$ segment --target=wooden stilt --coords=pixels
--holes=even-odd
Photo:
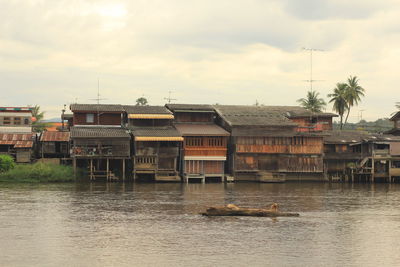
[[[73,160],[73,166],[74,176],[76,179],[77,175],[77,166],[76,157],[74,157]]]
[[[109,181],[109,158],[107,158],[107,162],[106,177],[107,181]]]
[[[125,180],[125,159],[123,159],[122,162],[123,165],[122,170],[122,178],[124,182]]]
[[[93,173],[93,159],[90,159],[90,167],[89,174],[90,180],[94,180]]]

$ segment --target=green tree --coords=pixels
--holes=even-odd
[[[333,103],[333,110],[339,114],[340,118],[340,128],[342,131],[343,127],[343,118],[344,114],[348,107],[346,99],[347,85],[346,83],[337,83],[333,93],[332,94],[328,94],[328,97],[331,98],[329,102],[330,103],[334,102]]]
[[[306,98],[302,98],[297,100],[298,103],[300,103],[300,105],[306,109],[316,113],[321,112],[325,109],[326,103],[323,98],[319,98],[319,93],[311,90],[307,92],[307,94]]]
[[[0,155],[0,173],[2,172],[6,172],[14,168],[15,166],[14,160],[11,156],[7,155]]]
[[[350,76],[347,81],[345,98],[347,103],[347,113],[346,118],[344,124],[346,124],[352,107],[357,105],[361,101],[361,97],[365,96],[364,95],[365,89],[361,87],[358,83],[359,80],[358,80],[357,76],[351,77],[353,76]]]
[[[136,106],[147,106],[148,104],[148,102],[146,98],[145,97],[141,97],[137,99],[136,100]]]
[[[35,105],[32,109],[32,116],[34,119],[32,126],[34,132],[42,132],[45,130],[48,125],[49,124],[42,121],[44,117],[45,112],[40,110],[40,106],[39,105]]]

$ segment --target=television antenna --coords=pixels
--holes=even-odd
[[[310,91],[314,90],[313,89],[313,82],[320,81],[324,81],[322,80],[314,80],[313,77],[313,52],[316,51],[325,51],[321,49],[311,48],[307,48],[303,47],[302,50],[309,51],[310,53],[310,79],[308,80],[303,80],[310,83]]]
[[[178,99],[171,98],[171,93],[173,92],[169,91],[168,93],[168,97],[167,98],[163,98],[168,101],[168,105],[169,104],[171,103],[171,101],[176,100]]]
[[[99,83],[99,79],[98,79],[97,94],[97,98],[93,99],[91,99],[89,100],[96,101],[99,106],[100,102],[100,101],[104,100],[108,100],[105,98],[101,98],[100,96]]]
[[[104,98],[100,98],[99,81],[99,77],[98,79],[97,94],[97,98],[93,99],[89,99],[97,102],[96,111],[97,109],[97,125],[101,124],[100,123],[100,112],[99,108],[100,101],[104,100],[108,100]]]

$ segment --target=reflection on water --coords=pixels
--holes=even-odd
[[[366,185],[305,183],[267,184],[248,183],[230,184],[114,184],[81,184],[21,185],[0,184],[0,254],[1,266],[97,266],[148,266],[152,265],[173,266],[211,266],[215,265],[230,266],[338,266],[400,266],[400,212],[398,205],[400,198],[400,186],[385,184]],[[298,212],[302,215],[298,218],[217,217],[213,218],[198,216],[206,207],[231,203],[246,207],[268,207],[272,202],[280,203],[281,210]]]

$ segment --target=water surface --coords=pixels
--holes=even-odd
[[[249,266],[400,266],[400,185],[387,185],[302,183],[268,184],[246,183],[226,184],[60,184],[42,185],[0,184],[0,266]],[[298,212],[302,215],[297,218],[218,217],[210,218],[199,215],[206,207],[231,203],[247,207],[263,207],[278,201],[282,210]]]

